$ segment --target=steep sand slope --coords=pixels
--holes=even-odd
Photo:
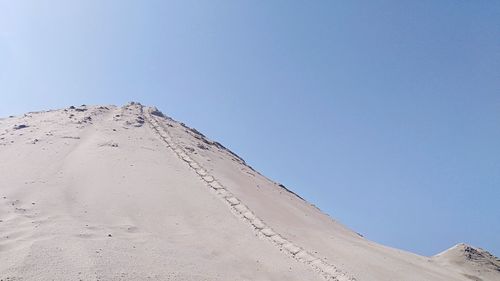
[[[428,258],[382,246],[365,239],[331,219],[317,209],[245,165],[244,161],[217,143],[208,140],[198,132],[161,115],[156,109],[130,104],[121,108],[96,106],[80,107],[48,112],[31,113],[21,117],[0,119],[0,264],[0,280],[385,280],[499,280],[499,272],[489,271],[485,275],[482,266],[472,268],[437,257]]]
[[[196,130],[168,118],[159,120],[162,128],[172,136],[173,142],[178,144],[187,154],[212,175],[228,190],[239,199],[262,220],[272,227],[274,231],[285,237],[296,245],[305,249],[316,257],[326,261],[340,271],[359,280],[470,280],[471,276],[483,276],[480,272],[468,272],[464,274],[464,268],[449,267],[443,268],[442,264],[432,258],[420,256],[380,245],[367,240],[332,219],[294,194],[290,193],[286,188],[264,177],[245,164],[243,160],[226,149],[218,143],[209,140]],[[483,280],[496,280],[500,275],[495,275]]]
[[[163,144],[148,126],[144,126],[138,118],[139,108],[132,110],[109,107],[109,110],[91,107],[86,111],[77,113],[73,110],[34,114],[21,118],[2,120],[1,128],[4,145],[0,146],[0,220],[0,279],[7,280],[315,280],[319,275],[305,265],[283,255],[277,248],[258,238],[227,209],[216,197],[209,193],[203,183],[188,166]],[[30,127],[13,131],[14,126],[22,123]]]

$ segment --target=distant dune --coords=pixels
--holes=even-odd
[[[208,139],[198,131],[165,116],[155,108],[132,103],[125,106],[81,106],[58,110],[27,113],[22,117],[0,118],[0,280],[103,280],[309,280],[451,281],[500,281],[500,261],[484,250],[461,244],[433,257],[425,257],[381,245],[368,240],[334,220],[278,183],[272,181],[260,174],[221,144]]]

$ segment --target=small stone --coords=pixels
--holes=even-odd
[[[13,129],[15,130],[24,129],[22,128],[27,128],[28,126],[24,124],[19,124],[21,125],[15,125]]]

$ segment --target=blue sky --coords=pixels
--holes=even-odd
[[[81,104],[123,104],[131,100],[157,106],[167,114],[192,126],[229,147],[262,173],[282,183],[348,226],[377,242],[430,256],[459,242],[465,242],[500,253],[500,2],[494,1],[129,1],[120,0],[50,1],[0,1],[0,116]]]

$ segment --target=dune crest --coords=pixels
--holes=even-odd
[[[484,249],[474,247],[464,243],[460,243],[441,253],[433,257],[435,260],[441,263],[445,266],[452,267],[454,266],[460,269],[463,274],[473,280],[498,280],[500,272],[500,259],[494,256]],[[479,278],[477,275],[483,276],[484,279]]]

